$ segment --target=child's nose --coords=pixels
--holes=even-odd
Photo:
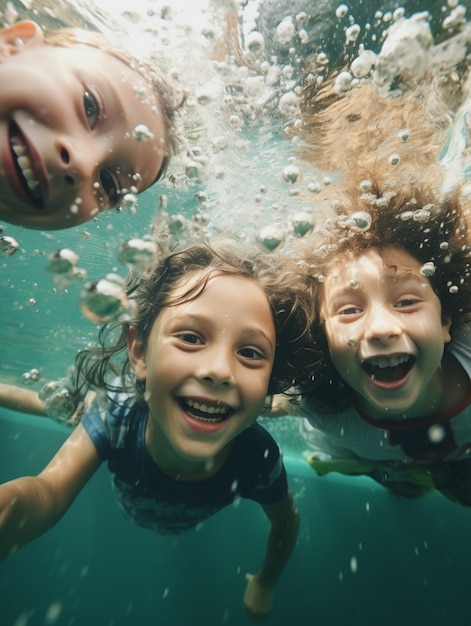
[[[216,349],[207,350],[201,360],[198,372],[199,379],[216,386],[231,387],[234,383],[234,378],[231,359],[226,350],[221,348],[214,348]]]
[[[65,139],[60,139],[56,145],[59,158],[59,166],[63,172],[63,175],[67,186],[74,188],[78,187],[84,182],[91,179],[96,169],[97,165],[96,155],[84,146],[80,147],[73,144]]]
[[[370,311],[367,318],[366,333],[365,333],[368,340],[372,340],[385,341],[397,339],[402,330],[395,315],[385,307],[375,306]]]

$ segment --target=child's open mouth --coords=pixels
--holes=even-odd
[[[40,178],[40,174],[34,164],[34,158],[26,141],[17,125],[12,121],[9,126],[9,131],[10,145],[13,158],[18,179],[24,194],[34,206],[40,209],[44,209],[44,198],[41,186]]]
[[[224,421],[234,414],[234,409],[228,405],[223,404],[219,402],[204,403],[188,398],[179,398],[178,402],[182,409],[191,417],[197,420],[208,423],[220,423]]]
[[[391,383],[399,381],[405,378],[415,363],[415,356],[404,354],[402,355],[396,355],[392,357],[386,357],[366,359],[362,362],[362,366],[367,375],[372,379],[382,382]]]

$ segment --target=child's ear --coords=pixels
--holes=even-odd
[[[26,47],[42,44],[44,40],[43,32],[39,26],[34,22],[28,20],[24,20],[16,23],[6,28],[0,29],[0,61],[19,52]]]
[[[449,343],[451,340],[450,329],[452,321],[450,316],[448,315],[444,315],[446,316],[443,316],[442,324],[443,334],[444,343]]]
[[[136,327],[130,326],[128,330],[127,345],[129,359],[135,374],[137,380],[145,382],[147,374],[146,351],[144,343],[138,338]]]

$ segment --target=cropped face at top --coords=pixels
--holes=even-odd
[[[158,431],[162,452],[173,458],[198,461],[214,458],[226,445],[256,420],[263,408],[275,356],[276,336],[269,302],[264,292],[256,282],[244,277],[218,273],[211,276],[204,289],[197,297],[177,305],[164,308],[155,320],[146,347],[135,336],[135,329],[131,328],[128,342],[129,354],[137,379],[146,382],[146,398],[150,413],[150,428]],[[182,294],[205,273],[198,271],[178,286],[172,296]]]
[[[321,317],[324,321],[326,335],[333,364],[342,378],[352,389],[359,405],[369,417],[387,418],[420,417],[431,412],[440,395],[439,372],[445,344],[450,340],[450,323],[442,320],[441,304],[428,279],[421,274],[419,262],[403,250],[392,247],[383,250],[371,249],[361,256],[344,259],[336,265],[332,266],[322,286]]]
[[[91,46],[75,45],[69,48],[45,44],[40,29],[31,22],[21,22],[0,32],[0,195],[0,220],[34,229],[55,229],[66,228],[85,222],[104,210],[121,206],[125,193],[140,193],[154,182],[163,162],[168,146],[167,126],[162,108],[150,85],[140,75],[118,59]]]

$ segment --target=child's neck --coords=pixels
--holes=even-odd
[[[232,447],[232,442],[221,450],[214,458],[198,460],[188,459],[178,454],[168,441],[164,433],[152,423],[152,420],[149,415],[146,431],[146,447],[149,454],[153,461],[162,472],[171,478],[185,482],[198,482],[206,480],[217,473],[224,464]]]

